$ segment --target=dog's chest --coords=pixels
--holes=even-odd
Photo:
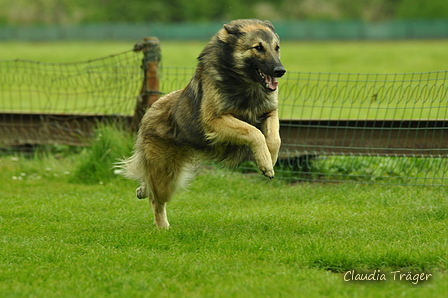
[[[273,101],[268,98],[264,98],[261,100],[255,100],[251,102],[247,103],[246,107],[242,107],[234,111],[234,115],[235,117],[252,125],[256,126],[266,120],[268,114],[274,110],[277,109],[277,105]]]

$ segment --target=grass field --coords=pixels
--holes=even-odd
[[[213,169],[203,169],[188,190],[175,198],[167,207],[172,227],[169,231],[158,231],[153,224],[148,201],[134,198],[135,183],[119,178],[90,185],[69,183],[84,156],[76,154],[61,153],[29,158],[15,155],[0,156],[1,197],[0,222],[0,297],[13,297],[260,297],[445,297],[448,290],[447,257],[448,194],[446,188],[433,188],[340,184],[287,184],[283,181]],[[356,274],[371,274],[375,271],[384,275],[385,281],[354,281]],[[427,282],[416,278],[422,273],[429,275]]]
[[[419,40],[415,41],[365,41],[357,42],[353,41],[347,42],[334,41],[326,42],[298,42],[286,41],[282,42],[282,60],[289,71],[304,72],[332,72],[355,73],[394,73],[440,71],[448,70],[448,54],[446,50],[448,46],[448,40]],[[47,62],[63,63],[83,61],[98,58],[132,49],[133,42],[58,42],[44,43],[2,42],[0,49],[0,60],[23,59]],[[175,42],[161,40],[164,67],[196,67],[196,58],[206,44],[206,41],[196,42]]]

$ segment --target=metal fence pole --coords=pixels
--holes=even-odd
[[[159,86],[159,64],[161,60],[161,52],[159,39],[155,37],[149,37],[134,45],[133,51],[138,52],[143,51],[144,57],[142,61],[142,67],[144,74],[141,90],[139,96],[138,95],[134,114],[131,125],[131,131],[138,131],[141,120],[147,109],[160,97]]]

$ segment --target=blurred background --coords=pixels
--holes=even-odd
[[[279,21],[304,20],[345,20],[382,21],[394,19],[423,19],[448,18],[448,1],[442,0],[322,0],[219,0],[212,1],[206,0],[130,0],[126,1],[118,0],[1,0],[0,24],[82,24],[106,22],[146,23],[151,22],[225,22],[230,19],[251,17]]]
[[[248,0],[130,0],[126,1],[118,0],[0,0],[0,40],[20,39],[35,40],[70,39],[134,39],[149,35],[155,35],[162,39],[208,39],[224,23],[236,18],[251,18],[268,19],[274,22],[277,30],[283,39],[302,39],[306,40],[325,39],[386,39],[409,38],[448,38],[448,1],[444,0]]]

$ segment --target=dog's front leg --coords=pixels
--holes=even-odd
[[[206,133],[207,138],[213,143],[217,144],[220,143],[229,143],[239,145],[247,145],[252,151],[259,169],[266,176],[272,179],[274,176],[274,172],[271,154],[268,148],[265,137],[261,131],[255,127],[228,114],[214,118],[205,121]]]
[[[268,114],[266,120],[262,123],[261,128],[262,131],[265,136],[266,140],[267,146],[270,152],[272,160],[272,165],[275,165],[276,161],[277,161],[279,149],[280,149],[281,141],[279,130],[279,125],[278,110],[274,110]]]

